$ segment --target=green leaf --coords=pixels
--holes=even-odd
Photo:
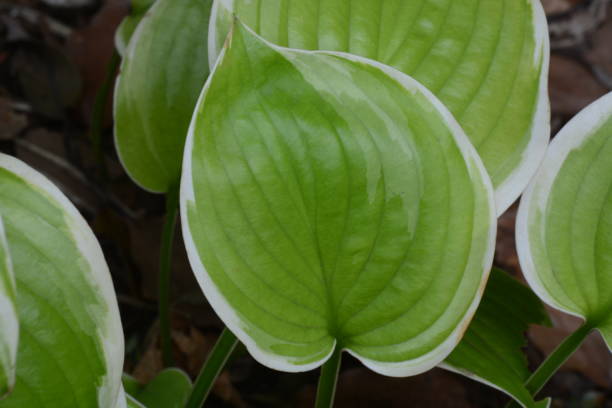
[[[491,185],[476,151],[452,116],[430,92],[400,71],[360,57],[330,52],[310,52],[274,47],[239,23],[201,97],[186,145],[181,196],[184,236],[193,269],[211,305],[260,363],[283,371],[304,371],[321,365],[337,346],[348,351],[374,370],[384,374],[402,376],[423,372],[440,362],[458,342],[478,304],[492,260],[495,232],[495,212]]]
[[[517,220],[517,248],[522,269],[529,284],[542,299],[553,307],[585,319],[587,324],[600,330],[612,351],[612,159],[612,94],[608,94],[582,111],[563,128],[552,142],[542,166],[523,197]]]
[[[132,14],[125,17],[121,22],[117,28],[114,39],[115,43],[115,47],[118,53],[121,57],[125,57],[126,50],[133,35],[138,25],[142,20],[145,16],[145,14],[139,15]]]
[[[135,378],[128,374],[124,373],[123,372],[122,379],[122,384],[126,393],[129,395],[135,395],[142,390],[142,385]]]
[[[0,154],[0,209],[4,222],[9,251],[12,259],[16,284],[17,309],[20,327],[15,388],[10,395],[0,402],[0,408],[47,407],[114,407],[118,401],[123,360],[123,336],[117,304],[111,278],[100,247],[87,223],[63,194],[44,177],[17,159]]]
[[[229,29],[233,13],[256,32],[275,44],[295,48],[343,51],[377,60],[412,76],[434,92],[455,116],[477,149],[492,179],[496,191],[497,211],[500,215],[517,199],[536,170],[544,154],[549,135],[549,104],[547,94],[549,51],[547,22],[539,0],[388,0],[382,1],[358,0],[215,0],[209,33],[210,62],[214,63]]]
[[[127,394],[126,397],[126,406],[129,408],[146,408],[146,407],[133,397],[131,395]]]
[[[118,27],[115,34],[115,46],[120,56],[124,56],[130,40],[138,25],[146,15],[146,13],[153,4],[155,0],[135,0],[131,2],[131,13],[125,17]]]
[[[527,366],[527,361],[521,349],[526,346],[525,332],[530,324],[550,325],[550,322],[543,305],[539,299],[533,292],[501,270],[494,268],[489,279],[485,293],[474,318],[460,343],[445,361],[443,367],[492,386],[510,395],[527,408],[534,407],[547,407],[551,401],[534,402],[531,395],[524,385],[531,374]]]
[[[143,188],[156,192],[165,192],[179,181],[183,148],[190,120],[200,91],[208,75],[207,26],[210,14],[211,0],[159,0],[153,6],[137,29],[124,56],[116,87],[114,108],[116,144],[119,156],[129,175]]]
[[[129,393],[142,406],[149,408],[180,408],[184,407],[190,394],[192,387],[191,380],[185,372],[179,369],[171,368],[162,371],[147,385],[137,390],[132,387]]]
[[[15,373],[18,341],[19,325],[16,307],[16,291],[11,259],[8,250],[2,219],[0,217],[0,398],[12,390],[15,382]]]
[[[146,13],[155,2],[157,0],[131,0],[131,10],[133,14],[142,14]]]

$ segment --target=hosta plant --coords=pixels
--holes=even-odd
[[[612,336],[612,194],[612,95],[603,98],[572,120],[553,141],[542,164],[549,135],[547,84],[549,50],[545,16],[537,0],[462,1],[272,0],[140,0],[117,32],[116,42],[123,59],[115,95],[115,143],[126,172],[145,190],[167,194],[167,213],[160,263],[160,335],[165,364],[172,366],[169,313],[170,262],[175,215],[180,200],[183,237],[193,271],[209,303],[227,326],[194,383],[176,367],[164,370],[147,385],[122,374],[123,340],[111,278],[96,238],[74,206],[47,179],[15,158],[0,156],[0,407],[200,407],[239,339],[259,363],[287,373],[321,368],[316,407],[331,407],[343,351],[384,376],[410,376],[440,366],[500,389],[522,407],[546,408],[551,401],[535,395],[592,329],[598,329],[610,345]],[[585,325],[561,344],[533,374],[527,368],[524,333],[530,324],[549,324],[538,294],[548,304],[585,319]],[[517,243],[522,269],[535,294],[500,269],[492,268],[497,218],[521,193],[538,170],[522,201],[517,222]]]
[[[535,179],[526,192],[522,202],[517,223],[517,239],[521,265],[526,278],[536,293],[551,306],[584,319],[586,327],[597,328],[612,350],[612,93],[589,106],[564,127],[552,142],[544,162]]]
[[[584,325],[573,334],[551,355],[546,363],[533,375],[528,384],[530,390],[535,393],[541,388],[559,366],[574,352],[589,333],[595,329],[599,331],[612,352],[612,94],[608,94],[583,110],[562,129],[551,144],[543,164],[526,192],[521,205],[517,221],[517,247],[522,268],[527,280],[536,293],[548,304],[560,310],[584,319]]]
[[[441,363],[458,343],[483,289],[482,277],[490,268],[495,223],[493,195],[484,168],[457,123],[437,99],[420,84],[393,68],[360,57],[334,52],[312,52],[276,47],[239,24],[227,40],[222,55],[204,89],[190,129],[183,166],[182,211],[187,250],[198,281],[218,314],[260,363],[285,371],[304,371],[325,363],[322,378],[337,371],[340,351],[345,350],[379,373],[396,376],[415,375]],[[529,406],[537,405],[522,384],[529,376],[519,350],[526,323],[540,321],[541,310],[534,306],[540,315],[525,313],[525,320],[492,330],[490,321],[477,326],[443,366],[495,385]],[[511,314],[489,300],[477,321],[495,320],[486,314]],[[513,290],[512,283],[498,276],[493,295],[502,298]],[[321,383],[321,399],[330,398],[333,388]],[[455,278],[435,271],[457,271]],[[506,371],[499,370],[510,359]]]
[[[389,375],[402,376],[423,372],[438,363],[454,348],[477,306],[491,266],[496,227],[492,187],[477,153],[448,111],[421,84],[393,69],[353,55],[325,52],[308,52],[274,47],[238,23],[228,39],[223,54],[202,93],[186,145],[181,196],[184,234],[192,266],[210,303],[258,361],[273,368],[299,372],[319,366],[339,350],[347,350],[375,371]]]
[[[170,262],[178,201],[178,191],[182,154],[187,130],[198,95],[208,75],[207,27],[211,6],[211,0],[159,0],[142,16],[143,12],[151,5],[152,1],[140,0],[134,14],[124,21],[122,28],[134,24],[133,19],[142,20],[133,33],[119,31],[118,37],[130,42],[124,54],[116,84],[114,101],[115,143],[119,157],[126,171],[139,185],[148,190],[167,194],[167,215],[163,235],[163,248],[160,261],[159,290],[160,319],[164,359],[168,364],[172,363],[169,316]]]
[[[1,408],[46,407],[119,407],[125,404],[120,382],[123,362],[123,334],[113,286],[104,257],[92,231],[77,210],[51,182],[21,161],[0,153],[0,212],[4,226],[0,231],[0,279],[0,349],[2,353],[0,363],[0,389],[4,397],[0,402]]]
[[[146,386],[131,384],[128,396],[124,392],[121,381],[124,353],[124,340],[112,281],[100,247],[92,231],[74,206],[48,179],[17,159],[0,153],[0,213],[4,219],[0,226],[0,357],[0,408],[75,407],[102,407],[115,408],[131,406],[154,408],[179,408],[183,406],[191,390],[191,382],[184,373],[176,369],[164,371]]]
[[[160,277],[160,316],[165,359],[170,363],[168,310],[169,254],[181,160],[177,153],[183,149],[187,124],[195,103],[195,90],[199,90],[207,71],[201,61],[207,57],[213,67],[235,14],[262,36],[276,44],[295,48],[343,51],[374,59],[413,76],[439,97],[457,119],[476,148],[491,178],[495,190],[497,215],[504,211],[518,196],[540,161],[548,136],[548,101],[546,97],[546,83],[548,68],[548,42],[545,17],[539,2],[531,0],[491,2],[476,1],[431,3],[423,0],[414,2],[343,0],[322,4],[313,0],[214,1],[210,25],[203,15],[209,12],[210,2],[187,0],[175,2],[160,0],[151,9],[136,30],[126,52],[118,83],[115,104],[115,124],[117,148],[126,170],[142,186],[153,191],[168,193],[168,223],[164,233]],[[138,19],[148,2],[139,1],[134,6],[134,12],[123,25],[118,35],[125,43],[129,36],[128,26]],[[208,47],[202,43],[202,33],[208,27]]]

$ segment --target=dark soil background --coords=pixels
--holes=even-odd
[[[89,221],[103,246],[115,283],[126,336],[126,371],[145,383],[162,368],[156,316],[156,282],[159,245],[164,209],[164,197],[146,193],[133,184],[120,167],[114,150],[112,133],[111,98],[107,99],[101,127],[92,115],[98,90],[104,84],[113,51],[113,37],[116,26],[129,11],[129,0],[0,0],[0,150],[18,157],[50,177],[79,208]],[[553,134],[577,112],[598,97],[612,90],[612,8],[610,0],[543,0],[549,18],[552,43],[550,90],[552,105]],[[508,400],[503,394],[457,375],[438,369],[420,376],[405,379],[384,378],[369,371],[346,355],[340,377],[337,398],[337,407],[458,407],[501,407]],[[290,374],[277,373],[258,364],[239,348],[216,385],[206,407],[312,407],[318,373]],[[222,324],[207,304],[189,268],[180,236],[176,240],[173,274],[173,337],[175,358],[179,366],[195,377],[222,328]],[[612,357],[600,337],[594,334],[545,388],[545,394],[555,397],[553,407],[612,407]],[[534,367],[579,323],[574,319],[551,310],[554,328],[535,327],[530,330],[527,354]],[[515,204],[500,220],[496,264],[521,277],[514,243]],[[101,131],[103,167],[91,141]]]

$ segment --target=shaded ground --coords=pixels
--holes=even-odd
[[[113,49],[113,30],[128,11],[128,0],[0,0],[0,150],[17,156],[48,175],[70,197],[86,216],[103,245],[116,285],[126,336],[126,370],[142,381],[152,378],[162,365],[157,341],[156,298],[157,259],[164,203],[162,197],[145,193],[133,184],[119,166],[113,147],[109,100],[106,104],[102,130],[102,150],[106,167],[104,172],[91,142],[92,118],[96,95],[106,76]],[[579,110],[612,88],[612,16],[606,16],[609,0],[543,0],[550,19],[553,52],[550,79],[553,120],[553,134]],[[337,398],[337,407],[499,407],[507,400],[499,392],[439,369],[410,379],[390,379],[371,373],[350,357],[345,357]],[[312,407],[317,372],[292,375],[277,373],[258,365],[240,348],[218,383],[207,407]],[[181,242],[177,236],[173,290],[175,355],[179,365],[192,375],[196,375],[222,326],[205,301],[189,269]],[[612,407],[612,357],[599,337],[593,335],[548,386],[545,393],[555,397],[555,407]],[[575,320],[551,310],[556,328],[533,328],[530,332],[529,359],[535,366],[577,325]],[[514,245],[515,205],[501,220],[496,264],[521,276]]]

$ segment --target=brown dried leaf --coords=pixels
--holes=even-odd
[[[14,110],[10,100],[0,96],[0,122],[3,126],[0,126],[0,140],[13,140],[21,131],[25,129],[28,123],[27,116],[23,114],[19,113]]]
[[[568,116],[573,116],[593,101],[608,92],[601,84],[597,82],[588,70],[573,59],[553,54],[551,58],[550,75],[550,94],[553,114],[558,114]]]
[[[163,369],[162,354],[155,342],[152,342],[147,349],[131,374],[136,380],[142,384],[147,384]]]
[[[515,204],[506,211],[498,220],[498,230],[495,257],[495,265],[516,275],[520,270],[518,258],[515,245],[515,226],[516,214],[518,206]]]
[[[72,106],[79,96],[82,88],[81,78],[77,68],[71,60],[59,49],[50,45],[33,41],[23,41],[11,44],[15,50],[10,57],[10,75],[18,84],[23,95],[36,112],[50,118],[57,119],[62,118],[66,109]]]
[[[572,2],[568,0],[542,0],[542,3],[546,12],[548,15],[552,14],[556,14],[564,12],[570,9],[572,5]]]
[[[595,75],[599,80],[603,84],[612,90],[612,48],[611,44],[612,38],[612,18],[608,18],[606,22],[591,38],[591,47],[588,48],[585,53],[585,57],[588,63],[590,63]]]
[[[194,327],[190,327],[187,333],[180,331],[173,331],[172,337],[176,346],[182,355],[181,357],[185,360],[185,367],[187,372],[195,379],[200,371],[217,340],[215,336],[204,334]],[[248,406],[242,399],[239,393],[233,384],[227,371],[223,371],[218,378],[214,386],[212,391],[216,396],[230,405],[239,408],[244,408]]]
[[[372,407],[383,408],[401,408],[408,407],[431,408],[449,407],[458,408],[470,408],[476,406],[485,406],[480,404],[476,405],[469,399],[477,395],[469,395],[462,378],[440,369],[435,369],[418,376],[403,378],[393,378],[381,376],[365,368],[353,368],[342,372],[339,378],[335,406],[337,408],[368,408]],[[315,385],[304,387],[298,398],[296,406],[300,408],[312,407],[316,393]]]
[[[74,31],[68,43],[68,52],[79,67],[83,80],[83,95],[81,107],[83,117],[89,120],[96,95],[105,78],[108,64],[114,51],[114,35],[116,28],[129,11],[129,0],[107,0],[100,10],[87,26],[82,29]],[[109,97],[107,113],[107,124],[111,122],[111,97]]]

